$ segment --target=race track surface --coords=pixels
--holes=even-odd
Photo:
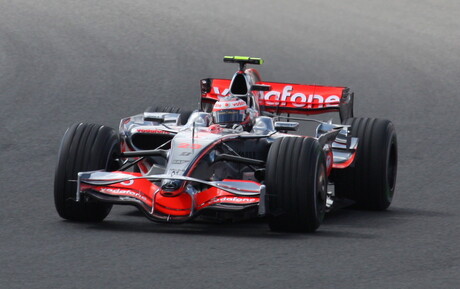
[[[304,1],[134,1],[1,0],[0,6],[0,288],[458,288],[460,281],[460,224],[458,179],[460,174],[460,103],[459,89],[460,77],[460,1],[407,1],[396,0]],[[383,212],[369,212],[346,209],[328,216],[316,234],[271,233],[263,221],[253,221],[235,224],[192,223],[181,225],[163,225],[150,222],[130,207],[116,207],[104,223],[82,224],[63,221],[55,212],[53,200],[53,177],[60,140],[67,127],[78,121],[94,122],[116,127],[120,118],[141,112],[148,106],[160,104],[196,107],[199,95],[199,79],[207,77],[230,77],[237,66],[222,63],[223,55],[246,55],[264,58],[266,62],[260,69],[263,79],[270,81],[350,86],[356,93],[355,115],[387,118],[393,121],[397,130],[400,154],[396,196],[390,210]]]

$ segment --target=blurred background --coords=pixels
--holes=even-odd
[[[434,0],[266,1],[142,1],[0,0],[0,236],[0,285],[5,288],[166,288],[286,288],[456,288],[459,283],[459,196],[458,192],[459,156],[460,97],[457,92],[460,74],[460,1]],[[120,118],[142,112],[148,106],[164,104],[196,109],[199,98],[199,79],[208,77],[230,78],[237,66],[222,63],[223,55],[245,55],[264,58],[265,64],[258,68],[264,80],[284,82],[347,86],[355,91],[355,116],[388,118],[394,122],[399,140],[399,167],[396,193],[392,206],[385,212],[342,210],[329,215],[317,233],[312,235],[271,233],[264,222],[254,221],[235,224],[209,224],[193,223],[176,226],[151,223],[129,207],[116,207],[102,224],[78,224],[61,220],[55,211],[53,200],[53,178],[60,140],[67,127],[76,122],[94,122],[117,128]]]

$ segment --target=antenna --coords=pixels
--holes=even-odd
[[[193,150],[195,146],[194,146],[195,130],[195,121],[193,121],[192,126],[192,152]]]

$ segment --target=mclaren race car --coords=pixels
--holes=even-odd
[[[177,223],[188,222],[199,216],[221,221],[258,217],[265,217],[271,230],[313,232],[320,226],[326,213],[341,200],[351,200],[356,207],[374,210],[385,210],[390,204],[394,194],[397,169],[397,138],[393,124],[389,120],[370,118],[354,118],[353,113],[354,94],[346,87],[324,86],[269,82],[263,81],[257,70],[245,66],[263,64],[263,59],[238,56],[225,56],[224,62],[239,64],[239,68],[232,79],[201,79],[200,108],[192,112],[172,107],[152,107],[143,113],[122,119],[118,131],[105,126],[86,123],[77,123],[68,128],[61,143],[55,177],[54,198],[57,211],[62,218],[75,221],[97,222],[103,220],[109,213],[113,204],[134,205],[149,219],[156,222]],[[341,123],[324,122],[306,117],[327,112],[338,112]],[[314,122],[317,129],[312,137],[296,134],[300,122]]]

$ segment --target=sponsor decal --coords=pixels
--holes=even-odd
[[[238,197],[221,197],[219,198],[215,198],[209,201],[208,205],[210,205],[218,203],[228,203],[241,204],[254,203],[259,201],[259,199],[258,198]]]
[[[339,105],[341,97],[333,93],[338,93],[343,90],[340,88],[331,87],[335,92],[330,94],[324,91],[324,88],[317,87],[306,85],[284,85],[284,87],[278,83],[270,83],[274,89],[265,93],[261,92],[260,97],[261,105],[286,107],[303,108],[312,108],[335,107]],[[229,89],[225,89],[220,93],[220,87],[213,87],[213,90],[216,95],[227,96],[229,93]],[[321,90],[327,95],[314,93],[317,90]],[[309,94],[308,91],[314,92]]]
[[[119,183],[126,186],[132,186],[130,185],[134,184],[134,180],[129,180]]]
[[[200,144],[192,143],[194,144],[186,143],[181,143],[176,147],[181,148],[198,149],[202,148],[202,145]]]
[[[170,132],[162,130],[154,129],[137,129],[137,132],[140,133],[152,133],[167,134],[171,134]]]
[[[232,109],[247,108],[247,104],[242,100],[234,99],[236,100],[226,101],[222,101],[216,102],[213,109],[218,110],[228,109]]]
[[[183,152],[179,155],[182,156],[188,156],[192,154],[191,152]]]
[[[147,198],[141,194],[135,191],[127,189],[109,188],[101,188],[99,191],[103,193],[118,195],[124,195],[131,196],[144,201],[147,201]]]
[[[172,164],[182,164],[190,162],[189,160],[174,160],[173,159]]]
[[[218,133],[222,131],[223,129],[220,125],[214,124],[210,126],[209,125],[208,130],[212,133]]]
[[[255,202],[259,200],[255,198],[248,198],[230,197],[223,197],[219,199],[223,202],[231,202],[240,203]]]
[[[325,97],[321,95],[317,94],[309,94],[308,96],[302,92],[292,93],[293,87],[294,86],[288,85],[283,88],[282,92],[273,90],[266,93],[262,98],[265,104],[271,106],[285,106],[289,104],[295,107],[302,108],[312,108],[313,104],[316,107],[320,108],[324,107],[337,106],[337,102],[340,102],[340,97],[336,95],[332,95]]]
[[[174,176],[175,175],[183,175],[185,171],[185,169],[169,169],[167,172],[167,174]]]

